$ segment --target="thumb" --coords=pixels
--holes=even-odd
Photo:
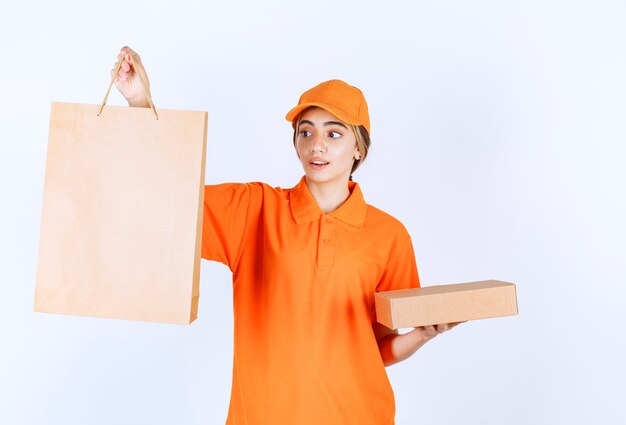
[[[124,58],[125,62],[128,66],[131,76],[138,75],[140,79],[144,80],[147,86],[149,87],[149,79],[142,62],[140,56],[135,52],[131,51],[126,54]]]

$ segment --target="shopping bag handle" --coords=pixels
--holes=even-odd
[[[152,101],[150,92],[145,79],[142,73],[140,68],[136,67],[132,55],[130,55],[130,60],[131,64],[138,74],[140,78],[146,97],[158,121],[158,115],[156,111],[155,107]],[[118,62],[112,78],[106,93],[100,109],[97,115],[100,116],[107,101],[111,88],[117,77],[122,63],[122,58]]]

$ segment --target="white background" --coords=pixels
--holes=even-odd
[[[294,2],[266,1],[176,2],[5,2],[0,15],[1,82],[0,130],[0,424],[222,424],[226,418],[232,360],[232,321],[230,275],[224,266],[203,261],[199,319],[189,327],[32,313],[41,211],[50,101],[100,103],[118,50],[126,43],[140,52],[150,76],[156,107],[210,111],[206,182],[265,181],[275,186],[292,187],[302,174],[291,145],[291,127],[283,118],[304,90],[326,79],[341,78],[363,89],[371,107],[373,147],[367,162],[356,174],[368,202],[401,219],[412,235],[422,283],[428,285],[495,278],[517,283],[520,316],[469,322],[431,341],[407,361],[387,369],[397,397],[397,424],[622,424],[625,374],[624,321],[626,178],[626,1],[494,1]],[[124,104],[116,92],[109,104]]]

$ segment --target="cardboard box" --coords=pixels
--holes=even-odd
[[[375,298],[377,321],[391,329],[414,327],[504,316],[514,315],[518,313],[515,285],[512,283],[494,280],[444,285],[376,293]]]

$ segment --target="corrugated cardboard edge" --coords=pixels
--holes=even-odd
[[[389,298],[384,296],[383,293],[375,293],[375,304],[376,318],[378,322],[391,329],[393,325],[391,315],[391,303]]]
[[[451,289],[455,286],[459,285],[476,284],[483,284],[484,289],[496,287],[513,287],[513,297],[515,312],[507,315],[497,316],[498,317],[514,316],[518,314],[517,290],[515,284],[511,282],[496,280],[495,279],[480,281],[466,282],[444,285],[434,285],[425,287],[402,290],[396,290],[380,292],[375,294],[375,308],[377,321],[390,329],[397,330],[406,326],[396,326],[400,318],[393,316],[393,308],[394,299],[397,299],[418,289],[427,291],[431,288],[449,287]],[[477,320],[494,317],[488,316],[486,317],[479,317],[471,320]],[[467,291],[477,290],[474,288]]]

